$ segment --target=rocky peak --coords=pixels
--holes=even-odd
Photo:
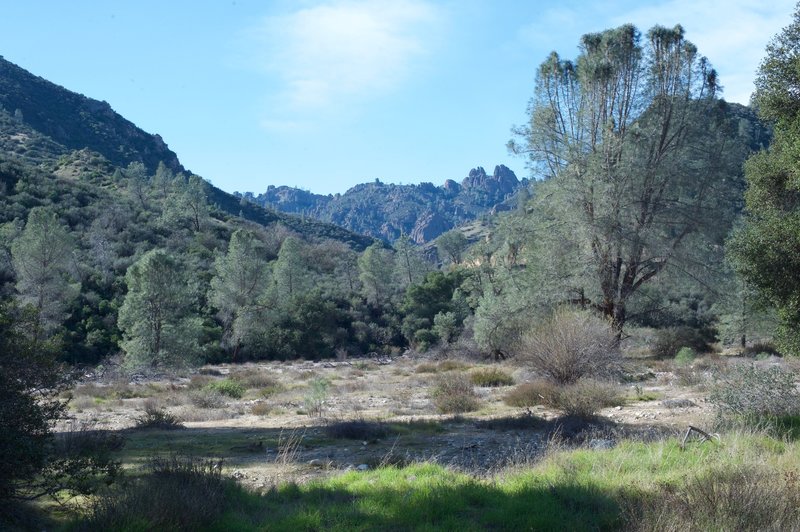
[[[519,181],[514,172],[504,165],[499,165],[495,167],[492,180],[496,182],[499,189],[503,194],[509,194],[514,192],[519,185]]]

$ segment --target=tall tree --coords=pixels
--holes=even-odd
[[[255,323],[249,317],[254,313],[258,313],[266,304],[265,300],[270,280],[270,269],[266,257],[266,250],[255,234],[249,230],[238,229],[231,237],[226,254],[217,258],[215,262],[215,276],[211,281],[209,300],[213,306],[217,308],[224,327],[223,342],[233,349],[234,358],[240,346],[251,333],[248,326]]]
[[[304,255],[304,243],[298,238],[289,235],[282,243],[278,254],[278,258],[273,265],[273,277],[278,299],[288,303],[290,299],[303,294],[312,286]]]
[[[16,286],[22,305],[31,305],[36,311],[36,325],[31,333],[37,339],[42,340],[64,321],[66,308],[77,295],[79,290],[76,285],[70,283],[70,274],[72,255],[76,248],[66,226],[60,222],[55,212],[46,207],[35,207],[30,211],[26,225],[20,236],[14,240],[11,246],[12,261],[17,278]]]
[[[395,255],[395,273],[400,283],[400,286],[404,288],[410,285],[420,283],[428,272],[432,269],[430,264],[423,258],[419,250],[406,234],[402,234],[394,243]]]
[[[444,258],[452,264],[460,264],[462,260],[463,255],[467,249],[468,245],[468,241],[462,232],[457,229],[452,229],[439,236],[436,240],[437,249],[441,257]]]
[[[394,262],[392,252],[384,248],[380,243],[376,242],[367,248],[358,259],[359,277],[362,284],[362,291],[368,302],[375,304],[383,304],[389,301],[393,293],[393,266]]]
[[[753,156],[746,164],[745,171],[748,187],[746,198],[747,213],[745,227],[735,234],[729,246],[730,255],[740,274],[776,308],[779,320],[779,340],[782,348],[788,353],[800,356],[800,224],[800,7],[795,12],[793,20],[768,46],[756,80],[755,102],[762,117],[774,123],[774,137],[769,149]]]
[[[128,179],[128,185],[134,196],[139,202],[143,210],[148,210],[147,198],[149,191],[150,181],[145,166],[140,162],[133,162],[128,165],[124,172],[124,176]]]
[[[528,154],[534,170],[547,181],[538,186],[532,212],[538,229],[534,237],[550,241],[536,248],[557,256],[566,269],[554,273],[572,292],[561,297],[600,309],[619,333],[628,318],[628,304],[639,289],[668,266],[676,266],[688,251],[690,236],[704,234],[720,240],[719,229],[729,228],[733,199],[730,178],[736,176],[735,160],[727,156],[729,125],[724,119],[724,105],[715,99],[716,75],[694,45],[685,39],[683,28],[652,27],[643,43],[639,32],[631,24],[614,29],[582,36],[577,62],[563,60],[554,52],[538,69],[535,95],[529,105],[530,124],[515,131],[522,143],[510,142],[512,151]],[[540,255],[530,260],[550,260]]]
[[[193,362],[199,352],[199,339],[201,331],[201,321],[197,314],[195,289],[189,276],[177,259],[163,250],[155,249],[145,254],[135,263],[128,268],[125,278],[128,291],[118,317],[118,324],[124,335],[122,346],[126,355],[126,362],[132,366],[148,365],[152,367],[185,365]]]

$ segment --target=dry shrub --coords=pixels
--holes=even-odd
[[[476,370],[470,374],[471,381],[474,385],[482,387],[491,387],[508,386],[513,384],[514,380],[512,376],[506,372],[498,368],[493,367],[491,368],[483,368]]]
[[[207,409],[224,408],[227,404],[227,400],[223,394],[216,390],[202,388],[202,389],[190,391],[189,396],[191,402],[195,407]]]
[[[278,381],[274,381],[273,383],[260,389],[259,391],[259,395],[264,398],[272,396],[287,390],[286,386],[282,383]]]
[[[196,389],[201,389],[205,387],[210,383],[214,381],[214,379],[207,375],[195,375],[192,376],[188,385],[188,388],[193,390]]]
[[[679,366],[674,367],[673,372],[677,380],[677,385],[688,387],[697,386],[704,383],[705,379],[703,373],[696,368],[691,366]]]
[[[434,404],[439,412],[445,414],[462,413],[474,411],[478,409],[480,405],[479,401],[472,384],[466,375],[462,373],[448,373],[437,377],[431,395],[432,395]]]
[[[443,361],[439,362],[438,367],[439,371],[449,371],[464,370],[470,368],[469,364],[459,360],[448,359]]]
[[[552,381],[542,379],[527,383],[521,384],[505,396],[504,401],[508,405],[518,407],[529,407],[541,405],[560,411],[565,415],[586,418],[592,417],[603,408],[624,404],[624,399],[618,387],[612,383],[588,379],[582,379],[572,384],[560,385]]]
[[[232,372],[229,378],[248,389],[259,388],[270,388],[275,387],[280,384],[275,378],[266,371],[257,367],[251,367],[247,368],[242,368]]]
[[[556,385],[552,382],[540,379],[532,382],[523,383],[517,386],[505,395],[504,402],[510,406],[524,408],[545,404],[545,398],[553,395]]]
[[[617,386],[611,383],[589,379],[582,379],[574,383],[554,388],[555,393],[549,397],[545,397],[545,405],[556,409],[568,416],[572,416],[586,418],[594,416],[600,409],[624,404],[624,400]]]
[[[191,407],[193,408],[181,407],[178,411],[180,418],[185,422],[195,422],[218,421],[236,418],[240,412],[234,409],[222,408],[208,409]]]
[[[800,486],[798,472],[781,473],[765,466],[723,466],[723,468],[692,477],[682,486],[665,486],[657,493],[644,501],[629,500],[626,505],[631,530],[646,531],[723,530],[754,531],[767,530],[800,530]]]
[[[273,408],[271,405],[265,402],[254,403],[251,407],[251,414],[261,416],[267,415],[271,413]]]
[[[185,428],[175,415],[169,413],[155,401],[149,400],[145,404],[145,410],[144,414],[137,418],[135,427],[139,429],[160,429],[165,430],[180,429]]]
[[[713,389],[709,399],[717,407],[721,422],[750,425],[767,425],[780,419],[800,414],[800,392],[796,387],[797,376],[794,372],[775,367],[762,368],[755,365],[744,365],[733,368],[717,382]]]
[[[679,326],[656,330],[654,343],[651,349],[654,356],[661,358],[673,358],[681,348],[689,348],[698,353],[703,353],[710,350],[709,337],[702,331],[686,326]]]
[[[153,459],[149,465],[149,473],[128,484],[122,489],[111,492],[95,501],[90,518],[84,523],[87,530],[196,530],[206,526],[230,507],[228,499],[232,490],[236,490],[235,481],[222,477],[220,461],[172,457],[168,459]]]
[[[416,373],[435,373],[468,369],[470,366],[466,363],[459,360],[449,359],[439,362],[438,364],[430,362],[424,362],[418,365],[415,370]]]
[[[601,378],[609,377],[619,370],[621,358],[615,335],[607,322],[590,313],[562,308],[555,311],[550,317],[539,324],[523,338],[520,354],[521,359],[528,362],[541,375],[560,384],[568,384],[573,383],[584,377]]]
[[[70,401],[69,405],[73,409],[78,412],[82,412],[85,410],[92,408],[97,408],[100,406],[93,397],[86,395],[75,395]]]
[[[416,373],[437,373],[439,369],[437,365],[433,363],[426,362],[418,365],[415,370]]]

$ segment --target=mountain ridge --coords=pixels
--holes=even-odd
[[[109,178],[115,167],[122,170],[132,163],[143,163],[148,175],[156,175],[160,163],[176,174],[189,173],[175,154],[158,134],[147,133],[132,122],[114,111],[108,102],[96,100],[70,90],[33,74],[0,56],[0,150],[8,158],[77,179],[84,175],[105,175]],[[208,183],[207,192],[209,202],[231,216],[239,216],[262,225],[280,223],[303,235],[339,240],[361,251],[373,242],[372,238],[346,230],[336,225],[294,216],[246,202]]]
[[[428,243],[446,231],[473,221],[486,214],[513,208],[515,194],[529,183],[527,179],[519,180],[513,171],[503,165],[497,165],[490,176],[482,166],[475,167],[459,182],[447,178],[440,187],[428,182],[413,184],[386,184],[378,180],[357,185],[340,194],[323,195],[284,185],[278,186],[270,185],[265,192],[257,195],[251,192],[234,193],[249,202],[289,213],[297,214],[336,224],[353,231],[391,242],[405,235],[418,244]]]

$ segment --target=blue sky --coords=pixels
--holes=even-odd
[[[510,156],[505,149],[511,125],[523,123],[536,68],[552,49],[568,59],[576,56],[579,36],[632,21],[643,32],[654,24],[683,24],[687,35],[718,70],[727,100],[747,103],[755,74],[767,41],[791,21],[795,1],[705,0],[522,1],[476,0],[185,1],[105,2],[46,0],[1,1],[0,55],[33,73],[88,96],[109,102],[114,109],[147,131],[161,134],[186,167],[227,191],[264,191],[268,185],[291,185],[321,193],[343,192],[356,183],[375,180],[409,183],[463,178],[472,167],[506,164],[522,178],[526,173],[523,160]]]

